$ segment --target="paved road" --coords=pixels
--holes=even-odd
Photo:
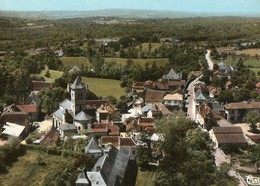
[[[226,163],[230,164],[230,159],[226,157],[224,153],[218,148],[217,148],[214,154],[215,158],[215,163],[217,167],[219,167],[221,163],[227,162]],[[241,178],[233,167],[232,167],[230,171],[228,173],[229,175],[238,179],[239,181],[239,182],[238,186],[246,186],[246,185],[241,179]]]
[[[194,85],[202,76],[202,75],[198,77],[191,82],[190,83],[187,89],[188,90],[188,94],[189,96],[187,100],[188,100],[187,109],[188,118],[189,116],[193,122],[194,121],[196,117],[196,107],[194,99],[193,88],[194,90]]]
[[[208,64],[209,70],[213,70],[213,67],[214,63],[211,58],[210,55],[211,51],[209,50],[207,50],[207,52],[205,56],[206,59]]]

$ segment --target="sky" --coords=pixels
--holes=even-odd
[[[155,10],[168,10],[172,11],[195,12],[223,12],[246,13],[260,13],[260,0],[0,0],[0,10],[7,10],[30,11],[43,11],[66,10],[77,10],[81,11],[86,10],[113,9],[119,8],[120,9],[132,9]]]

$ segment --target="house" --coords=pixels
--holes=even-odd
[[[2,114],[0,118],[0,126],[3,126],[8,122],[16,124],[23,126],[25,126],[25,134],[29,134],[29,128],[30,130],[29,123],[30,119],[28,113],[24,112],[6,112],[2,113]]]
[[[11,104],[13,105],[6,106],[3,111],[6,112],[23,112],[28,113],[28,115],[31,121],[37,121],[39,117],[40,109],[39,111],[39,106],[37,104],[25,105],[19,105]]]
[[[237,102],[231,103],[224,105],[224,107],[226,111],[225,113],[226,113],[227,120],[233,122],[242,122],[247,113],[252,112],[256,113],[260,113],[260,102],[256,102],[244,101],[242,102]]]
[[[231,69],[230,66],[226,65],[225,63],[221,61],[222,62],[218,63],[218,70],[220,73],[222,77],[232,76],[234,73]]]
[[[211,131],[210,130],[210,135],[212,140],[216,145],[217,149],[218,148],[229,145],[237,145],[241,147],[244,147],[248,145],[248,143],[245,137],[241,128],[242,127],[213,127]]]
[[[166,93],[162,91],[152,90],[147,90],[145,97],[145,104],[149,104],[158,103],[162,102],[163,98],[165,94]]]
[[[163,104],[168,108],[171,110],[177,109],[179,110],[181,108],[183,100],[183,95],[176,92],[177,93],[174,93],[168,94],[163,97]]]
[[[198,106],[202,103],[209,101],[208,100],[204,94],[199,90],[195,92],[194,97],[195,103],[196,101],[196,106]]]
[[[132,87],[132,92],[135,93],[139,93],[144,92],[147,88],[151,88],[153,84],[153,81],[149,80],[148,81],[142,82],[133,82]]]
[[[36,92],[41,91],[43,89],[48,89],[53,87],[52,83],[51,82],[43,81],[32,81],[32,90]]]
[[[89,131],[89,135],[90,137],[94,137],[96,139],[100,139],[101,136],[119,136],[120,132],[120,130],[118,126],[112,122],[108,122],[107,120],[102,120],[101,123],[96,123],[92,124],[90,128],[88,129]]]
[[[154,129],[155,120],[154,118],[142,117],[140,119],[139,117],[138,124],[141,128],[141,130],[143,133],[146,129],[147,127],[149,130]]]
[[[93,137],[92,137],[88,143],[88,144],[85,148],[85,154],[87,154],[91,156],[91,157],[95,159],[99,158],[102,154],[102,151],[98,145],[98,144]]]
[[[137,170],[137,167],[135,163],[134,164],[135,160],[130,159],[131,155],[131,147],[123,146],[118,149],[112,146],[111,147],[106,155],[105,154],[99,158],[91,172],[89,171],[84,170],[80,173],[76,182],[76,186],[87,185],[95,185],[110,186],[119,185],[117,186],[126,185],[126,183],[129,183],[134,184],[135,180],[133,180],[131,176],[125,176],[134,173],[130,171],[134,168]]]
[[[162,79],[157,82],[154,82],[152,88],[156,90],[164,91],[168,92],[169,91],[175,91],[179,89],[182,90],[184,88],[185,84],[185,80],[178,80],[178,79],[176,80]]]
[[[6,122],[6,123],[3,127],[4,131],[1,133],[9,136],[18,137],[25,137],[25,126],[19,125],[14,123]]]

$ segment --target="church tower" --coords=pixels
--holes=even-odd
[[[87,87],[85,87],[84,83],[82,83],[81,79],[78,75],[77,77],[71,86],[70,85],[71,91],[71,95],[72,109],[74,113],[74,115],[78,114],[81,111],[85,110],[86,106],[86,99]]]

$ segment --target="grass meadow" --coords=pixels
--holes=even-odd
[[[89,90],[98,96],[100,96],[104,98],[109,96],[113,96],[118,99],[121,98],[119,97],[126,94],[126,89],[121,87],[120,85],[120,81],[118,80],[108,79],[98,78],[82,77],[82,81],[86,84],[84,85],[88,85]],[[49,70],[50,74],[50,76],[51,77],[47,78],[43,75],[47,72],[44,70],[43,70],[40,75],[44,77],[46,81],[54,82],[55,79],[61,77],[63,73],[62,71]]]
[[[42,185],[43,181],[46,176],[54,171],[61,170],[61,171],[65,169],[69,166],[67,162],[72,161],[67,158],[64,158],[60,156],[54,155],[48,155],[47,153],[38,151],[36,150],[27,150],[26,154],[18,158],[18,160],[12,164],[13,165],[7,169],[9,170],[5,173],[1,173],[0,176],[0,185],[3,186],[17,185],[21,186],[36,185]]]

